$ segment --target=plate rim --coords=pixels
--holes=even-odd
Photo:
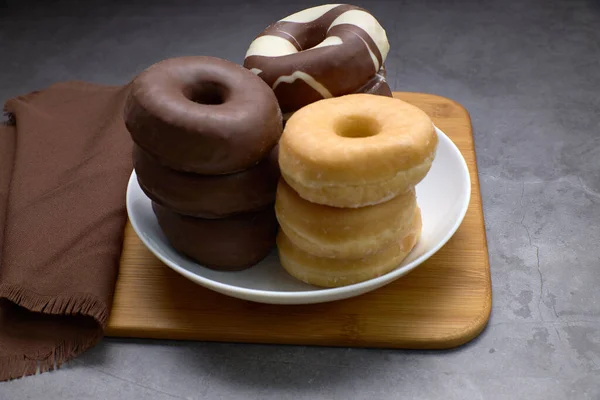
[[[406,265],[374,278],[353,284],[334,288],[323,288],[315,287],[315,289],[302,291],[282,291],[246,288],[217,281],[192,272],[172,261],[164,257],[154,249],[154,245],[147,241],[139,224],[132,211],[132,199],[133,185],[137,184],[137,176],[134,169],[131,174],[128,182],[126,196],[126,206],[128,218],[138,238],[151,253],[167,266],[176,272],[195,283],[222,294],[232,297],[263,303],[290,304],[304,304],[334,301],[356,296],[374,290],[392,282],[418,267],[438,252],[454,235],[463,222],[471,202],[472,188],[472,183],[468,166],[464,157],[454,142],[440,129],[434,125],[436,132],[442,139],[447,141],[453,152],[458,155],[461,165],[461,172],[467,188],[466,198],[452,227],[436,245]],[[200,264],[196,263],[200,267],[207,268]],[[142,191],[142,195],[147,197]],[[277,251],[275,247],[273,251]]]

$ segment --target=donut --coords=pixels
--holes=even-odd
[[[375,75],[354,93],[362,93],[378,95],[382,96],[393,97],[393,94],[391,89],[387,82],[386,77],[385,68],[383,65],[379,72]]]
[[[393,97],[392,91],[386,80],[386,73],[385,68],[383,65],[379,72],[375,75],[364,85],[355,92],[358,93],[362,93],[378,95],[382,96]],[[295,112],[288,112],[283,114],[284,128],[287,121]]]
[[[302,198],[282,180],[278,186],[275,209],[280,228],[294,245],[302,250],[315,256],[343,259],[354,259],[368,257],[388,246],[406,231],[412,220],[416,205],[416,197],[414,188],[386,202],[371,206],[356,208],[338,208],[312,203]]]
[[[383,66],[389,51],[389,43],[385,31],[373,15],[360,7],[344,4],[328,4],[306,9],[286,17],[270,25],[253,40],[247,50],[244,61],[244,66],[264,80],[275,92],[283,113],[292,112],[318,100],[354,93],[361,89]]]
[[[409,228],[389,246],[370,256],[356,259],[340,259],[315,256],[295,246],[282,230],[278,231],[277,242],[280,261],[284,269],[293,277],[303,282],[322,287],[337,287],[349,285],[372,279],[387,273],[398,267],[411,251],[419,239],[422,223],[420,209],[416,208]]]
[[[160,227],[170,244],[175,250],[201,265],[212,269],[233,271],[246,269],[254,265],[268,255],[275,245],[277,230],[277,222],[273,208],[269,207],[256,212],[241,214],[221,219],[208,219],[196,218],[175,213],[153,201],[152,206]]]
[[[271,151],[280,137],[282,130],[282,115],[273,91],[258,77],[240,65],[213,57],[191,56],[167,59],[151,66],[136,77],[131,84],[124,112],[125,124],[136,144],[165,165],[177,170],[205,174],[222,174],[238,172],[255,165]]]
[[[138,146],[134,144],[133,157],[134,166],[140,187],[151,200],[175,212],[191,216],[206,218],[220,218],[239,213],[257,210],[274,204],[279,172],[277,158],[277,145],[268,156],[255,166],[237,173],[222,175],[203,175],[178,171],[162,165],[152,156]]]
[[[420,109],[398,99],[368,94],[353,94],[340,97],[321,100],[300,109],[288,120],[279,144],[279,163],[282,177],[302,197],[311,202],[337,207],[361,207],[381,203],[412,188],[426,176],[434,159],[438,138],[431,119]]]

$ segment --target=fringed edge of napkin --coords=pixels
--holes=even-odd
[[[52,315],[72,316],[77,315],[92,317],[99,325],[99,329],[93,335],[73,340],[60,342],[52,349],[19,355],[0,355],[0,381],[21,378],[26,376],[54,370],[59,368],[64,363],[71,360],[97,343],[103,336],[103,330],[106,325],[109,313],[105,304],[94,296],[81,293],[74,293],[56,296],[44,296],[13,285],[0,284],[0,299],[5,299],[32,312],[37,312]],[[14,371],[23,371],[19,374],[14,374]],[[79,310],[75,314],[73,310]]]
[[[67,362],[75,358],[83,352],[95,345],[102,337],[100,330],[97,335],[87,338],[87,340],[64,341],[48,352],[38,352],[33,354],[0,356],[0,381],[7,381],[56,370],[60,368],[62,364]],[[15,374],[14,371],[21,371],[21,374]]]
[[[103,328],[108,318],[108,312],[105,303],[99,300],[94,296],[82,293],[73,293],[57,296],[41,295],[15,285],[0,284],[0,298],[4,298],[14,303],[31,311],[55,315],[81,315],[93,317]],[[80,310],[76,313],[73,313],[73,309]]]

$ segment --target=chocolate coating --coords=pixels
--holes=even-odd
[[[386,75],[385,66],[382,66],[379,72],[375,75],[364,85],[354,93],[362,93],[371,94],[389,97],[393,97],[393,92],[388,84],[386,79]],[[295,112],[290,112],[283,115],[284,123],[284,128],[285,124],[294,113]]]
[[[378,95],[389,97],[393,97],[392,91],[386,80],[385,75],[385,69],[382,74],[382,71],[375,75],[364,85],[355,93],[362,93]]]
[[[175,250],[204,266],[213,269],[234,271],[249,268],[267,256],[275,245],[277,231],[278,226],[273,206],[257,212],[242,214],[222,219],[203,219],[180,215],[169,210],[153,202],[153,210],[160,226],[168,240]]]
[[[168,59],[153,65],[143,72],[133,81],[124,112],[125,123],[135,143],[154,157],[160,159],[161,163],[177,170],[206,174],[221,174],[237,172],[253,166],[274,147],[282,133],[282,116],[274,93],[262,80],[240,65],[213,57],[195,56]]]
[[[221,218],[231,215],[260,209],[272,204],[275,200],[278,179],[280,174],[277,160],[278,146],[273,149],[267,158],[250,168],[237,173],[222,175],[202,175],[178,171],[161,165],[158,160],[135,144],[133,152],[134,166],[139,184],[142,189],[151,200],[177,213],[204,218]]]
[[[322,99],[358,92],[380,69],[384,63],[389,47],[385,33],[373,16],[361,8],[346,4],[321,6],[323,11],[308,9],[303,12],[313,13],[314,19],[287,17],[267,27],[251,44],[246,55],[244,66],[258,74],[274,91],[284,114],[298,110],[304,106]],[[366,19],[363,24],[351,23],[357,17],[342,19],[347,12],[361,12],[360,18]],[[281,44],[282,39],[289,41],[289,48]],[[271,49],[277,44],[282,48],[280,52]],[[371,33],[362,28],[370,25]],[[377,33],[380,37],[373,38],[373,32]]]

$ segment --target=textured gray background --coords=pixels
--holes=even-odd
[[[392,89],[435,93],[455,99],[470,111],[474,126],[493,279],[493,315],[486,331],[475,341],[457,350],[437,352],[318,348],[106,339],[102,344],[59,371],[0,385],[1,400],[30,398],[85,399],[203,399],[232,398],[257,399],[382,399],[600,399],[600,68],[600,3],[596,1],[415,1],[356,1],[371,10],[386,28],[392,47],[387,63]],[[270,23],[294,11],[319,3],[304,1],[170,1],[58,2],[0,1],[0,101],[63,80],[80,79],[109,84],[125,83],[145,67],[167,57],[195,54],[211,55],[241,62],[250,39]]]

